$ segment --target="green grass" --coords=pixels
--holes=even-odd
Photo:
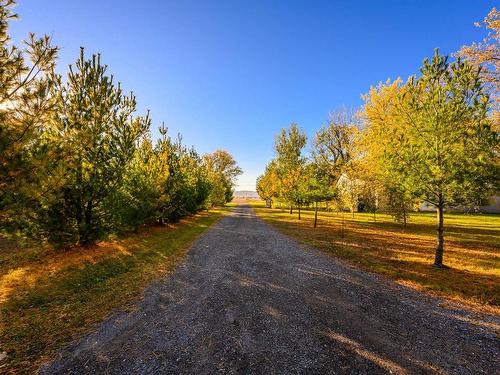
[[[436,237],[436,218],[434,213],[413,213],[407,227],[395,222],[390,215],[358,213],[353,216],[349,213],[320,212],[318,228],[312,228],[313,212],[309,210],[302,210],[302,220],[298,220],[297,210],[290,216],[287,209],[265,209],[263,202],[253,202],[253,206],[259,216],[275,226],[284,233],[366,270],[387,276],[402,284],[452,299],[457,299],[485,309],[498,311],[500,304],[500,215],[473,214],[473,215],[445,213],[445,242],[444,263],[451,268],[443,270],[432,267]]]
[[[0,247],[0,350],[8,352],[8,360],[0,363],[0,373],[33,373],[43,361],[50,359],[56,350],[86,332],[103,319],[115,308],[126,308],[141,295],[142,290],[151,280],[173,269],[184,256],[191,242],[227,212],[228,207],[198,214],[170,227],[150,227],[138,234],[110,242],[104,242],[88,248],[75,248],[62,252],[46,247],[16,248],[12,243],[4,241]]]

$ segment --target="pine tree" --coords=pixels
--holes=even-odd
[[[30,34],[23,49],[12,44],[8,32],[8,23],[18,17],[12,10],[15,1],[0,1],[0,222],[3,228],[18,229],[25,231],[30,231],[32,235],[38,234],[38,226],[40,206],[40,196],[46,193],[45,178],[50,172],[51,166],[48,162],[52,157],[45,134],[50,125],[49,117],[53,106],[53,101],[50,93],[53,82],[53,73],[57,49],[51,45],[49,37],[36,38],[34,34]]]
[[[165,159],[157,151],[153,146],[149,132],[139,140],[137,147],[131,160],[127,165],[122,182],[114,194],[111,194],[106,204],[113,217],[114,231],[132,230],[137,231],[139,227],[145,224],[151,224],[157,221],[157,211],[160,198],[162,196],[164,187],[169,176],[168,165]]]
[[[106,74],[107,66],[101,64],[100,55],[95,55],[86,60],[83,48],[74,68],[70,66],[67,83],[62,84],[60,79],[57,88],[57,101],[54,121],[57,129],[63,157],[61,162],[65,169],[64,183],[51,205],[51,223],[65,226],[61,228],[49,228],[53,234],[58,232],[71,241],[75,235],[79,244],[90,244],[107,232],[112,226],[109,220],[111,216],[105,205],[106,199],[120,187],[128,164],[133,158],[138,140],[149,128],[150,122],[149,117],[134,117],[136,102],[134,95],[125,96],[119,84],[114,84],[113,77]]]

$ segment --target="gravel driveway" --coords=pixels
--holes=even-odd
[[[443,301],[400,286],[347,265],[314,249],[308,248],[281,234],[255,216],[250,207],[239,206],[198,239],[192,247],[184,264],[173,274],[149,286],[143,299],[132,312],[118,312],[97,327],[95,332],[63,350],[56,360],[42,368],[41,374],[347,374],[409,373],[494,374],[500,371],[500,347],[498,337],[499,317],[473,314],[459,307],[441,307]]]

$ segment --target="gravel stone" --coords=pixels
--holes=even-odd
[[[500,371],[499,317],[471,311],[465,307],[403,287],[382,277],[365,272],[283,235],[256,217],[250,207],[239,206],[199,238],[193,245],[185,262],[172,274],[151,284],[147,289],[143,298],[131,312],[118,311],[97,327],[94,332],[63,349],[55,360],[41,367],[40,374],[387,374],[494,374]]]

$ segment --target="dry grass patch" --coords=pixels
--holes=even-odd
[[[303,242],[316,247],[359,266],[364,269],[391,277],[399,283],[419,289],[432,292],[448,298],[457,299],[497,311],[500,304],[500,215],[479,215],[445,214],[445,246],[444,263],[451,268],[443,270],[432,267],[435,243],[435,215],[431,213],[414,213],[405,229],[401,224],[395,223],[392,217],[386,214],[379,214],[375,217],[371,214],[357,213],[353,216],[348,213],[338,213],[320,212],[318,228],[312,228],[313,212],[306,210],[302,210],[302,220],[298,221],[297,212],[291,215],[285,210],[265,208],[262,202],[253,205],[256,212],[260,217],[274,225],[283,232]]]
[[[128,306],[139,297],[145,285],[153,279],[171,270],[182,259],[193,240],[227,212],[226,208],[201,213],[168,227],[152,227],[144,229],[140,233],[86,248],[78,247],[64,251],[57,251],[49,247],[19,248],[9,241],[0,241],[0,353],[6,351],[9,357],[0,363],[0,373],[33,373],[42,362],[50,358],[58,349],[87,331],[96,323],[103,320],[114,308]]]

